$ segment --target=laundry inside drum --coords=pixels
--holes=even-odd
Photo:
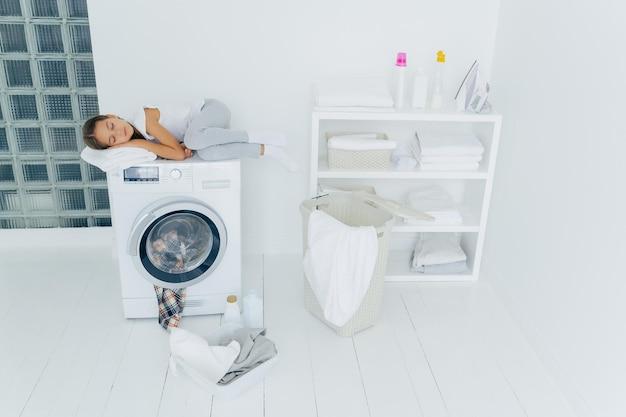
[[[205,261],[209,254],[213,245],[213,237],[209,225],[199,216],[192,213],[175,213],[161,220],[152,228],[147,239],[147,256],[151,263],[160,270],[167,273],[180,274],[194,270]]]

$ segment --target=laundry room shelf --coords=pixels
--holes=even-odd
[[[488,179],[488,173],[485,167],[481,167],[475,171],[423,171],[418,168],[411,170],[404,171],[398,170],[355,170],[329,169],[328,164],[325,158],[319,158],[318,165],[317,178],[328,179],[392,179],[390,180],[416,179]]]
[[[502,117],[497,113],[478,114],[450,111],[409,110],[405,111],[339,111],[332,109],[314,108],[312,112],[311,147],[309,195],[316,196],[321,186],[359,188],[363,186],[374,187],[379,195],[404,203],[410,190],[423,186],[436,185],[455,195],[454,201],[471,209],[468,213],[462,212],[463,223],[458,225],[413,225],[397,221],[392,230],[391,247],[399,252],[391,252],[386,277],[386,281],[469,281],[478,279],[500,136]],[[383,133],[396,142],[408,144],[415,140],[416,131],[427,131],[444,134],[473,133],[484,145],[484,153],[478,171],[424,171],[418,168],[406,171],[394,170],[352,170],[330,169],[327,160],[327,132],[368,132]],[[469,270],[461,274],[439,275],[417,273],[410,270],[411,247],[415,247],[419,233],[460,233],[461,245],[468,256]]]
[[[442,225],[440,224],[429,224],[425,222],[422,224],[415,224],[407,223],[400,219],[397,220],[392,229],[393,232],[398,233],[408,233],[431,232],[480,232],[480,224],[478,219],[469,213],[462,213],[463,221],[461,224]]]
[[[385,276],[385,282],[430,282],[453,281],[474,281],[476,277],[469,268],[467,272],[455,274],[427,274],[411,271],[410,267],[411,259],[411,253],[403,251],[393,251],[389,253],[388,259],[387,270]]]
[[[501,116],[495,113],[481,114],[468,113],[452,111],[414,110],[398,111],[338,111],[334,110],[330,111],[325,108],[314,108],[313,115],[321,120],[338,120],[377,121],[415,121],[438,122],[448,122],[491,123],[500,122]]]

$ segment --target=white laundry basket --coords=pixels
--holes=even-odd
[[[328,147],[328,164],[330,169],[350,169],[354,170],[361,169],[368,169],[385,170],[389,169],[392,152],[392,149],[355,150],[335,149]],[[327,140],[334,136],[338,136],[350,134],[359,134],[356,132],[330,132],[325,135]],[[387,134],[381,133],[376,133],[376,139],[383,140],[388,140]]]
[[[327,195],[304,201],[300,207],[303,220],[303,228],[304,248],[305,254],[307,249],[308,224],[310,214],[317,209],[322,210],[345,224],[352,226],[375,226],[378,237],[378,256],[369,288],[359,308],[353,316],[345,325],[338,327],[327,321],[312,289],[306,277],[304,277],[304,301],[306,309],[341,336],[350,336],[364,329],[373,325],[379,314],[383,296],[384,278],[387,264],[389,235],[394,221],[394,216],[387,210],[375,207],[362,197],[366,193],[332,193]]]

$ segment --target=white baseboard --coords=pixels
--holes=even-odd
[[[0,250],[16,248],[48,247],[61,245],[65,246],[90,247],[111,247],[113,239],[113,231],[112,227],[89,227],[85,228],[57,228],[35,229],[0,229]]]

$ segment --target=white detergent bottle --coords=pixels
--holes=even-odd
[[[222,326],[225,326],[233,328],[239,328],[243,327],[243,323],[237,298],[237,296],[233,295],[229,295],[226,300],[226,304],[222,320]]]
[[[244,297],[243,302],[243,317],[245,326],[251,328],[263,328],[263,302],[257,294],[253,289],[249,294]]]
[[[446,58],[444,51],[439,50],[441,51],[437,51],[436,60],[435,76],[434,81],[433,89],[430,106],[431,109],[440,109],[443,104],[444,76],[444,70]]]
[[[416,109],[422,109],[426,108],[427,103],[428,91],[428,76],[424,72],[422,68],[418,68],[413,81],[413,86],[412,107]]]
[[[404,106],[405,89],[406,65],[406,52],[398,52],[395,65],[396,73],[395,109],[402,109]]]

